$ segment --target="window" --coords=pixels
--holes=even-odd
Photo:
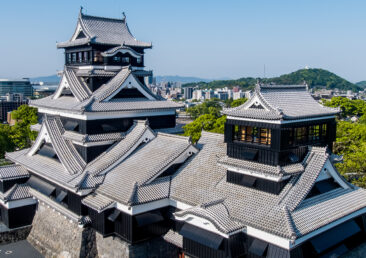
[[[94,53],[94,57],[93,61],[96,62],[103,62],[103,58],[100,51],[95,51]]]
[[[312,142],[319,141],[320,137],[320,126],[318,125],[314,125],[309,127],[309,141]]]
[[[80,64],[83,60],[83,52],[78,52],[78,61]]]
[[[121,60],[121,57],[119,56],[114,56],[113,58],[113,62],[118,62],[118,64]]]
[[[86,50],[84,53],[84,62],[87,63],[89,59],[89,54]]]
[[[307,128],[305,127],[300,127],[295,129],[295,134],[296,142],[299,143],[303,143],[307,141]]]
[[[129,57],[122,57],[122,62],[125,63],[129,63]]]
[[[324,140],[327,134],[327,124],[322,124],[321,127],[321,135]]]
[[[246,142],[268,145],[272,144],[271,143],[271,130],[267,128],[263,128],[247,126],[240,126],[239,128],[235,127],[235,130],[236,140]]]
[[[76,53],[72,53],[72,63],[76,63]]]
[[[72,59],[71,58],[71,53],[67,53],[67,63],[71,63]]]
[[[137,59],[137,63],[140,63],[138,64],[142,63],[142,58],[141,57],[137,57],[136,61]]]
[[[263,144],[270,145],[271,143],[271,130],[266,128],[260,128],[260,143]]]

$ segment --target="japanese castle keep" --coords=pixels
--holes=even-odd
[[[319,104],[310,96],[305,85],[257,85],[252,98],[241,106],[222,111],[227,117],[224,135],[204,132],[196,145],[189,138],[166,133],[175,126],[176,111],[180,105],[154,95],[146,83],[153,73],[144,69],[144,51],[153,45],[133,38],[125,19],[114,19],[90,16],[80,12],[75,30],[70,40],[56,45],[65,50],[65,64],[58,90],[51,96],[30,102],[31,106],[38,108],[40,123],[31,128],[39,132],[38,137],[31,148],[5,154],[6,158],[15,164],[0,167],[1,220],[8,228],[13,229],[33,224],[28,240],[48,257],[67,252],[73,257],[248,257],[338,257],[366,240],[366,191],[347,183],[333,165],[341,159],[331,152],[336,132],[335,118],[339,111]]]

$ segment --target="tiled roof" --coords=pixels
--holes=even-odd
[[[224,165],[225,166],[229,166],[248,170],[250,172],[259,173],[265,175],[275,175],[280,176],[287,175],[291,175],[300,173],[304,171],[304,166],[300,163],[293,164],[284,166],[273,166],[260,163],[251,161],[238,159],[229,157],[228,156],[224,156],[218,160],[218,164]]]
[[[29,177],[29,174],[27,170],[23,167],[19,165],[8,165],[4,166],[0,166],[0,180],[9,180],[18,178]]]
[[[218,230],[224,233],[229,233],[235,231],[244,227],[245,225],[230,217],[228,210],[225,204],[220,200],[218,201],[213,201],[212,203],[204,204],[200,206],[189,209],[184,210],[174,213],[175,217],[183,217],[190,214],[198,216],[206,219],[213,223]]]
[[[151,99],[143,98],[133,98],[113,99],[109,101],[103,101],[115,93],[129,76],[133,76],[134,72],[128,67],[123,69],[114,77],[91,94],[84,92],[82,95],[81,92],[83,87],[81,82],[76,78],[76,82],[70,82],[75,85],[69,87],[74,88],[73,92],[77,92],[75,95],[79,94],[80,96],[76,98],[75,97],[63,96],[53,100],[53,96],[49,96],[44,98],[30,101],[30,106],[56,109],[81,114],[85,112],[105,112],[138,111],[151,112],[165,110],[173,110],[184,107],[184,105],[176,103],[172,101],[168,101],[160,97],[153,94],[144,84],[140,83],[138,79],[135,79],[141,89],[151,96]],[[85,98],[86,94],[89,94],[89,98]],[[75,86],[78,83],[79,83],[79,86]]]
[[[252,99],[258,99],[263,108],[253,107],[256,104],[249,100],[244,104],[238,107],[227,109],[222,112],[224,114],[235,117],[251,118],[255,119],[284,120],[288,120],[326,116],[335,115],[340,112],[338,109],[326,107],[315,101],[307,91],[305,85],[258,85],[256,88],[255,93]]]
[[[290,239],[293,239],[302,235],[308,233],[357,210],[366,207],[365,199],[366,191],[361,189],[357,190],[339,188],[339,199],[330,193],[304,200],[313,186],[329,156],[325,148],[313,147],[309,150],[309,154],[302,163],[303,171],[299,173],[301,166],[296,165],[295,169],[291,168],[288,172],[292,177],[278,195],[265,192],[251,188],[226,182],[226,169],[216,164],[226,152],[222,135],[203,132],[198,144],[200,152],[192,157],[190,161],[177,172],[172,178],[170,198],[195,206],[191,213],[213,221],[227,218],[227,222],[231,221],[239,223],[238,227],[249,226]],[[218,209],[212,210],[211,217],[204,207],[205,203],[214,202],[218,200],[226,207],[227,211]],[[223,227],[223,223],[217,223],[216,228],[223,232],[230,232],[230,226]],[[336,200],[332,201],[334,204],[327,203],[325,197],[332,198],[339,200],[339,205],[336,205]],[[182,210],[179,214],[187,214],[190,210]],[[343,203],[352,199],[348,206]],[[346,211],[341,211],[344,205]],[[335,212],[332,212],[333,205]],[[306,219],[306,222],[301,221]]]
[[[79,175],[78,174],[74,175],[69,173],[61,163],[53,159],[43,156],[36,154],[32,156],[27,155],[28,149],[23,149],[23,150],[10,153],[6,153],[6,158],[23,166],[32,172],[40,176],[40,177],[49,179],[49,180],[58,182],[58,183],[67,187],[75,188],[75,185],[69,182]]]
[[[174,230],[169,230],[163,237],[164,240],[180,248],[183,248],[183,236],[178,233],[173,231]]]
[[[93,93],[93,95],[97,101],[101,101],[105,99],[114,93],[123,83],[131,73],[131,70],[128,68],[123,68],[109,81],[105,84],[104,84]]]
[[[143,54],[137,52],[131,48],[126,46],[119,46],[109,49],[101,54],[103,55],[101,56],[109,56],[114,54],[120,50],[124,49],[125,50],[131,51],[134,55],[138,56],[142,56]]]
[[[90,70],[84,69],[79,69],[75,72],[76,74],[76,76],[86,76],[91,77],[89,76],[112,77],[114,76],[118,73],[114,71],[107,71],[103,69],[94,69]]]
[[[162,195],[164,196],[165,190],[168,182],[161,181],[156,187],[143,188],[144,185],[149,185],[149,181],[160,174],[165,169],[169,167],[172,163],[192,146],[187,137],[177,136],[162,134],[158,134],[157,137],[146,144],[142,146],[131,155],[123,162],[114,167],[107,175],[102,185],[96,190],[99,192],[119,202],[126,204],[131,204],[146,198],[154,199],[153,195],[149,196],[144,193],[151,191],[158,194],[154,197],[160,199]],[[164,189],[159,190],[159,186]]]
[[[72,131],[65,131],[62,135],[65,139],[83,143],[92,142],[112,141],[115,141],[123,139],[125,137],[125,133],[116,132],[116,133],[95,134],[90,135],[86,134],[82,134]]]
[[[83,204],[99,212],[101,212],[105,209],[111,206],[111,205],[115,203],[116,202],[107,197],[100,194],[93,193],[84,198],[82,201]]]
[[[293,211],[292,216],[294,222],[296,226],[296,231],[297,235],[301,236],[311,232],[322,226],[326,225],[333,221],[344,217],[365,207],[366,191],[362,189],[358,189],[356,190],[339,188],[305,200]]]
[[[169,198],[170,188],[170,177],[164,177],[154,180],[152,183],[143,185],[137,185],[136,189],[135,190],[130,197],[129,202],[130,205],[141,204],[166,198]]]
[[[112,146],[99,156],[87,165],[85,170],[92,174],[97,174],[108,168],[112,165],[117,165],[115,164],[118,160],[120,163],[122,157],[133,148],[147,130],[150,130],[147,123],[144,121],[135,121],[134,125],[132,126],[126,134],[126,136],[124,139]]]
[[[80,102],[85,100],[89,98],[90,97],[92,93],[89,88],[82,80],[77,77],[73,69],[66,66],[64,70],[64,73],[66,77],[69,84],[70,89],[73,94]]]
[[[16,184],[11,188],[10,188],[7,192],[3,194],[3,198],[5,202],[11,201],[24,199],[28,198],[32,198],[32,196],[29,192],[29,186],[26,184]]]
[[[80,13],[78,21],[81,26],[86,38],[78,39],[60,43],[56,46],[60,48],[65,47],[69,47],[79,45],[83,45],[89,43],[109,45],[121,45],[135,47],[149,48],[152,46],[151,43],[147,43],[136,40],[130,32],[125,19],[112,19],[108,18],[91,16]]]
[[[62,123],[59,117],[55,117],[51,118],[45,116],[44,123],[46,125],[47,131],[51,139],[52,144],[57,155],[62,163],[70,174],[76,174],[82,171],[86,164],[83,159],[77,151],[74,146],[70,141],[66,140],[62,137],[64,130]]]

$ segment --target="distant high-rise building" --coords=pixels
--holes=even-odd
[[[7,93],[11,94],[18,93],[22,94],[26,97],[31,97],[33,94],[33,89],[31,84],[30,83],[29,79],[19,79],[15,80],[5,79],[0,79],[0,96],[6,96]]]
[[[210,90],[209,90],[205,92],[205,99],[210,99],[214,98],[214,91]]]
[[[185,88],[184,89],[184,98],[187,99],[192,99],[193,89],[192,87],[187,87]]]
[[[17,109],[20,106],[28,103],[28,100],[23,98],[22,94],[7,94],[6,98],[4,98],[0,99],[0,121],[3,122],[7,121],[7,119],[8,113],[12,111]]]

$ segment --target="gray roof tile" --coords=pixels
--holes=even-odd
[[[88,43],[100,44],[107,45],[121,45],[134,47],[151,48],[151,43],[147,43],[136,40],[131,33],[128,27],[125,19],[115,19],[100,17],[91,16],[80,13],[78,20],[78,22],[81,26],[86,37],[87,38],[76,39],[76,40],[59,43],[57,45],[58,48],[71,47],[71,46],[84,45]]]
[[[115,203],[116,202],[107,197],[100,194],[93,193],[84,198],[82,201],[83,204],[99,212],[101,212]]]
[[[222,113],[230,116],[247,118],[277,120],[287,120],[307,118],[334,115],[338,114],[340,111],[337,109],[326,107],[315,101],[307,91],[305,85],[257,85],[253,98],[257,96],[264,108],[255,108],[251,107],[252,103],[249,101],[241,106],[224,110]]]
[[[29,174],[27,170],[23,167],[19,165],[8,165],[4,166],[0,166],[0,180],[9,180],[19,178],[29,177]]]

